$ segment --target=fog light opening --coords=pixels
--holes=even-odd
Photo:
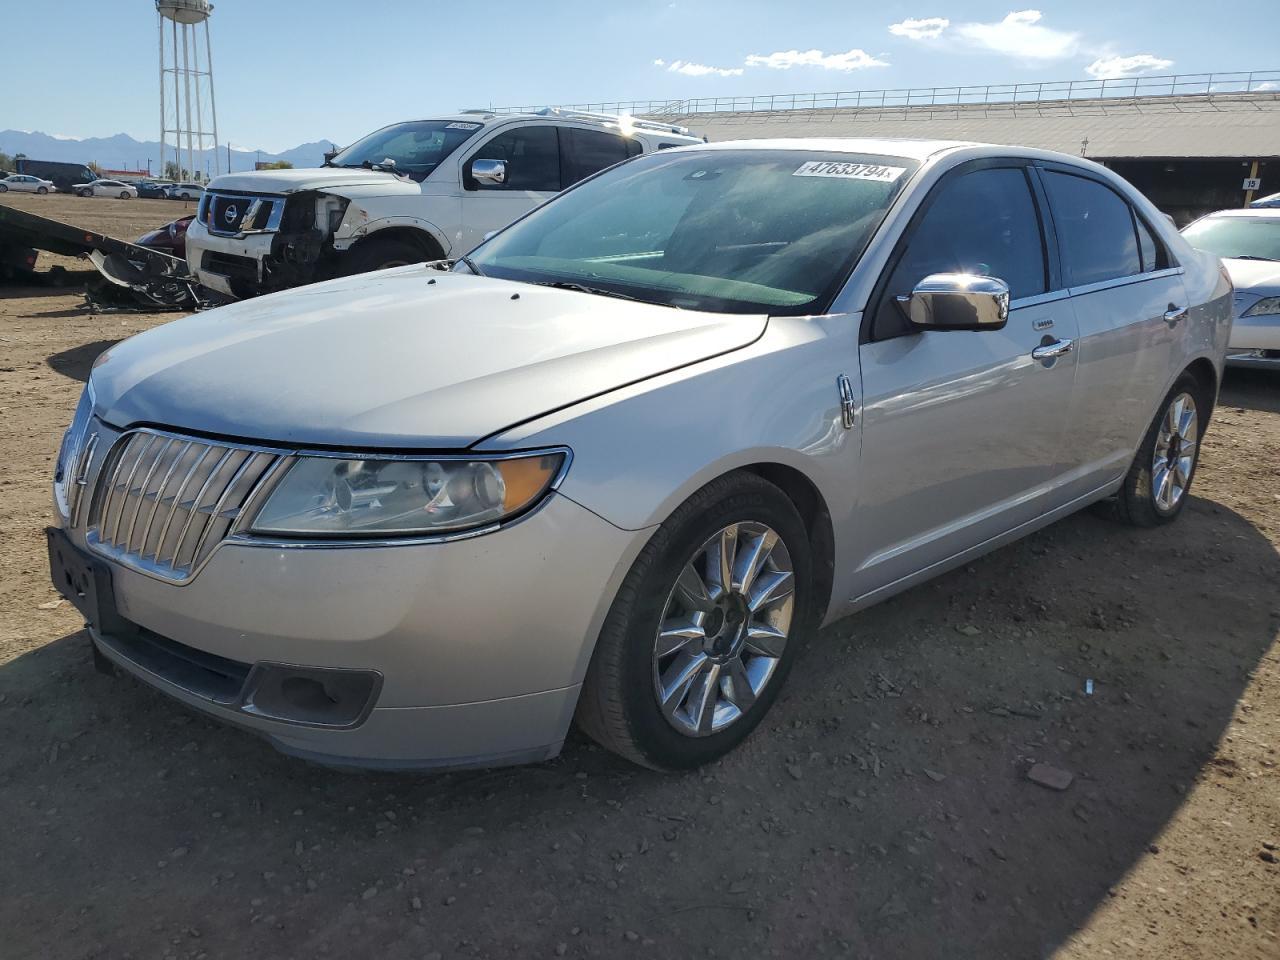
[[[331,695],[322,682],[306,677],[291,676],[285,679],[281,684],[281,693],[285,699],[304,710],[326,710],[339,702],[337,698]]]
[[[240,708],[243,712],[275,720],[312,726],[353,727],[363,721],[371,710],[381,686],[381,675],[375,671],[306,667],[260,662],[255,666]]]

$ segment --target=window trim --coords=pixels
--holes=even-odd
[[[1067,288],[1074,295],[1159,277],[1184,273],[1183,268],[1159,232],[1139,210],[1132,200],[1106,178],[1086,169],[1051,161],[1036,161],[1037,177],[1049,172],[1072,176],[1092,182],[1110,191],[1129,209],[1139,264],[1139,273],[1078,285],[1072,284],[1064,258],[1062,264],[1062,279]],[[1157,248],[1157,263],[1162,252],[1168,266],[1152,271],[1144,271],[1141,239],[1136,228],[1139,222],[1145,227]],[[1054,216],[1054,204],[1049,198],[1049,191],[1046,183],[1043,187],[1050,214]],[[1058,254],[1062,259],[1062,246]]]
[[[1058,299],[1069,295],[1064,287],[1055,287],[1055,281],[1062,282],[1055,230],[1051,220],[1047,218],[1047,197],[1042,196],[1034,170],[1036,163],[1035,159],[1009,156],[978,158],[961,163],[947,171],[932,186],[896,239],[892,252],[882,268],[863,312],[859,333],[859,345],[887,341],[910,335],[911,330],[879,341],[872,337],[874,322],[886,297],[889,281],[904,255],[908,241],[912,238],[945,186],[968,174],[987,169],[1019,169],[1023,171],[1042,238],[1046,290],[1038,294],[1011,300],[1010,310]]]
[[[477,194],[532,193],[551,193],[557,195],[567,189],[564,185],[565,178],[563,148],[560,135],[561,124],[525,121],[507,124],[494,128],[493,134],[472,147],[472,152],[461,161],[461,187],[466,192]],[[524,128],[545,128],[550,127],[555,134],[557,157],[557,170],[560,186],[554,190],[532,190],[503,187],[499,188],[485,188],[480,186],[471,173],[473,164],[479,154],[487,145],[505,134]]]

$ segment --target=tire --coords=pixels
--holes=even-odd
[[[352,275],[423,262],[438,258],[424,251],[422,247],[409,241],[397,238],[375,238],[364,241],[344,257],[343,272],[348,275]]]
[[[1119,493],[1111,506],[1112,515],[1122,522],[1141,527],[1153,527],[1173,522],[1184,509],[1198,464],[1201,434],[1207,419],[1208,405],[1203,386],[1192,375],[1183,373],[1166,396],[1145,435]],[[1180,409],[1178,430],[1175,437],[1169,430],[1176,407]]]
[[[83,198],[88,198],[93,195],[91,190],[83,190],[78,193]]]
[[[0,183],[0,193],[8,192],[9,187],[8,189],[7,185]]]
[[[41,195],[45,195],[48,193],[48,189],[42,186],[37,189],[37,193]]]
[[[657,770],[692,769],[725,755],[749,735],[771,707],[797,655],[816,625],[811,549],[805,526],[794,505],[777,487],[752,474],[737,473],[712,481],[679,507],[646,544],[624,580],[606,618],[583,685],[576,716],[577,726],[602,746],[638,764]],[[697,578],[701,561],[704,587],[719,577],[711,576],[713,552],[703,552],[729,529],[737,529],[736,559],[743,563],[759,543],[761,528],[777,535],[778,545],[759,566],[748,595],[773,594],[754,613],[740,594],[721,594],[718,601],[691,633],[716,631],[717,640],[695,634],[676,651],[663,656],[658,653],[660,624],[671,623],[673,635],[692,617],[683,598],[692,594],[677,587],[691,569]],[[758,617],[774,617],[773,625],[785,635],[785,645],[779,651],[776,639],[745,640],[746,628],[760,628]],[[665,711],[659,702],[664,689],[679,690],[675,677],[690,673],[699,655],[704,661],[701,674],[682,692],[670,697]],[[736,645],[741,669],[735,675],[753,688],[739,707],[732,652]],[[753,645],[766,641],[779,656],[759,656]],[[712,710],[699,709],[698,694],[711,690]],[[785,578],[773,589],[788,564],[792,572],[789,596]],[[713,600],[719,587],[712,583],[708,592]],[[708,683],[707,676],[720,677],[717,684]],[[708,674],[711,663],[717,666],[717,674]]]
[[[129,199],[130,194],[126,191],[122,191],[119,195],[119,199],[125,200]]]

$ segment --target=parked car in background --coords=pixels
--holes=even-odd
[[[138,245],[168,253],[180,259],[185,259],[185,235],[195,215],[190,215],[178,219],[145,234],[136,241]]]
[[[52,181],[42,179],[28,175],[16,174],[0,179],[0,192],[25,192],[41,194],[47,194],[51,192],[56,192],[56,188]]]
[[[73,192],[82,197],[112,197],[122,199],[137,198],[138,192],[135,187],[118,180],[99,179],[91,182],[74,184],[71,188]]]
[[[199,183],[175,183],[165,188],[165,196],[170,199],[187,200],[198,200],[203,194],[205,188]]]
[[[85,164],[69,162],[35,160],[24,157],[15,159],[16,173],[34,176],[51,181],[60,191],[70,192],[73,185],[87,183],[98,179],[97,173]]]
[[[189,235],[189,267],[201,283],[221,293],[241,298],[346,274],[467,254],[488,234],[503,227],[570,185],[628,157],[700,141],[681,127],[623,117],[544,110],[540,114],[502,115],[479,111],[394,124],[377,131],[327,160],[324,169],[288,169],[224,175],[212,181]]]
[[[138,194],[140,198],[149,198],[147,199],[159,198],[168,199],[167,189],[175,184],[171,181],[157,180],[144,180],[137,183]]]
[[[1183,235],[1193,246],[1221,257],[1234,285],[1235,318],[1230,339],[1228,361],[1234,365],[1262,366],[1280,370],[1280,207],[1224,210],[1201,218],[1184,228]]]
[[[1280,193],[1275,193],[1256,199],[1249,204],[1249,208],[1280,208]]]
[[[100,657],[198,710],[265,735],[280,750],[333,764],[378,767],[489,766],[555,756],[573,718],[605,747],[652,768],[691,768],[727,753],[765,717],[802,645],[826,624],[1108,497],[1114,516],[1141,527],[1168,524],[1184,509],[1217,393],[1231,320],[1231,286],[1216,256],[1193,249],[1140,193],[1108,169],[1074,156],[1021,148],[913,140],[817,139],[717,143],[638,156],[572,188],[488,240],[447,272],[414,265],[194,314],[112,346],[95,364],[56,463],[50,554],[54,584],[85,616]]]

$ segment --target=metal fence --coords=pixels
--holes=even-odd
[[[1120,98],[1193,97],[1202,99],[1251,93],[1271,93],[1280,98],[1280,70],[1167,75],[1124,78],[866,90],[662,100],[603,101],[557,105],[562,109],[661,118],[676,118],[704,114],[803,110],[878,109],[905,109],[921,107],[1020,104],[1031,105]],[[547,105],[493,108],[499,113],[525,113]]]

